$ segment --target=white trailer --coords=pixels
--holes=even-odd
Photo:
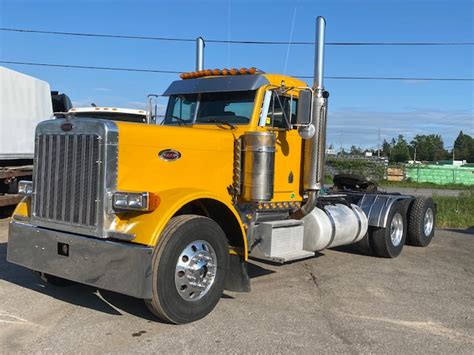
[[[15,194],[17,177],[25,178],[32,175],[32,162],[34,150],[34,137],[36,125],[41,121],[52,118],[53,114],[50,85],[46,82],[19,72],[0,66],[0,207],[17,203],[20,197]]]

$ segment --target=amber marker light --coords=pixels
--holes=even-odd
[[[238,73],[237,69],[233,68],[231,70],[230,68],[229,74],[232,75],[236,75]]]

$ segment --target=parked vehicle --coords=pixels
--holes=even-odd
[[[82,117],[104,119],[127,122],[145,123],[147,122],[146,111],[142,110],[134,109],[121,108],[109,107],[98,107],[92,106],[90,107],[76,107],[72,108],[68,111],[73,117],[78,118]]]
[[[435,209],[432,200],[397,194],[381,193],[349,176],[338,178],[337,190],[325,192],[323,188],[328,94],[323,87],[324,19],[318,17],[315,80],[312,88],[296,78],[277,74],[267,74],[254,68],[202,70],[181,74],[182,80],[174,81],[163,94],[170,99],[162,125],[145,124],[85,118],[52,120],[40,123],[36,129],[35,178],[33,183],[21,182],[20,188],[25,197],[15,210],[9,232],[8,261],[42,272],[45,278],[55,284],[70,280],[144,299],[150,310],[159,317],[172,323],[188,323],[206,316],[218,302],[224,290],[250,291],[250,281],[245,267],[250,257],[280,263],[311,257],[321,249],[356,243],[376,255],[390,258],[398,256],[406,242],[421,246],[428,245],[434,233]]]
[[[17,186],[18,178],[32,178],[33,163],[35,128],[39,122],[51,118],[53,113],[50,88],[49,83],[10,69],[0,66],[1,87],[0,106],[0,207],[17,204],[23,198],[17,194]]]

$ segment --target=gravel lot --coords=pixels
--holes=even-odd
[[[7,230],[9,220],[3,219],[0,223],[0,353],[63,352],[103,353],[158,352],[275,352],[312,353],[316,352],[437,353],[472,353],[474,346],[474,261],[474,234],[470,231],[456,231],[438,230],[435,238],[428,248],[406,247],[400,257],[390,260],[359,255],[349,248],[323,251],[318,257],[281,266],[252,262],[250,270],[253,289],[251,293],[226,293],[214,311],[206,318],[195,323],[181,326],[164,324],[154,320],[140,300],[81,285],[63,288],[46,285],[29,271],[6,262]]]

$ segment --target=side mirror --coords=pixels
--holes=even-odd
[[[167,99],[167,97],[155,94],[148,94],[147,99],[146,116],[148,124],[161,124],[162,120],[164,119],[164,115],[166,107],[162,100]]]
[[[150,94],[148,95],[147,96],[146,115],[146,123],[149,124],[153,122],[155,118],[154,111],[153,102],[154,98],[158,98],[159,96],[155,94]]]
[[[311,124],[311,112],[312,96],[312,92],[309,90],[302,90],[299,94],[298,102],[297,107],[297,111],[296,124],[300,126],[305,126]]]

